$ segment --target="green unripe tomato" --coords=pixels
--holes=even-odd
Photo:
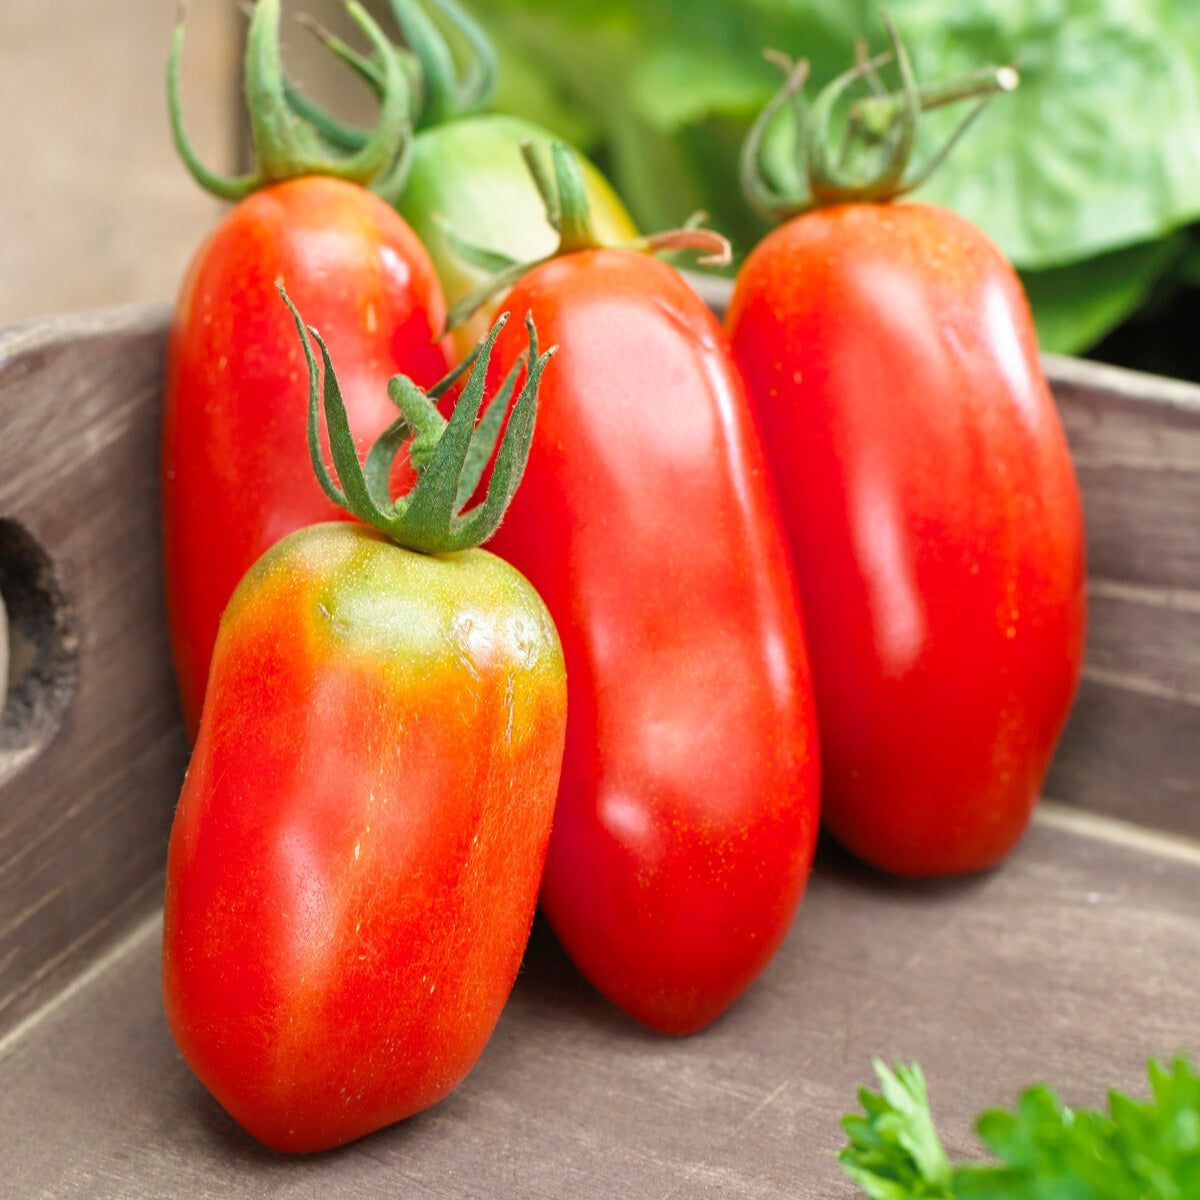
[[[545,204],[521,155],[521,142],[549,143],[549,132],[532,122],[498,113],[461,118],[423,130],[414,139],[408,177],[397,206],[430,253],[450,307],[488,280],[488,273],[466,262],[454,250],[446,230],[462,242],[506,255],[518,261],[533,261],[554,251],[559,237],[547,220]],[[591,217],[599,241],[610,245],[636,238],[637,228],[616,192],[594,165],[581,158]],[[502,296],[489,303],[453,334],[458,352],[464,356],[480,339],[493,321]]]

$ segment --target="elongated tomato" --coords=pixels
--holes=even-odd
[[[308,392],[304,361],[290,317],[274,287],[281,279],[333,345],[352,425],[365,446],[396,416],[385,385],[399,371],[426,386],[446,372],[447,351],[437,339],[446,308],[428,253],[392,208],[359,185],[311,175],[267,187],[235,205],[199,250],[182,285],[170,331],[164,394],[163,443],[164,552],[169,623],[185,715],[194,736],[220,615],[246,569],[279,538],[303,526],[345,515],[324,496],[312,472],[303,431]]]
[[[199,248],[183,281],[170,330],[165,377],[162,459],[166,596],[171,637],[187,726],[194,737],[220,615],[244,572],[278,539],[300,527],[344,515],[324,495],[311,469],[303,422],[308,396],[307,371],[291,318],[274,290],[282,282],[336,347],[351,423],[365,446],[395,418],[385,385],[398,372],[425,386],[438,380],[446,369],[448,350],[437,339],[445,317],[444,299],[427,251],[405,221],[366,188],[388,177],[406,142],[408,90],[399,64],[389,59],[382,75],[379,121],[357,153],[341,158],[326,156],[316,132],[288,110],[280,54],[280,0],[257,0],[246,33],[244,77],[255,170],[247,175],[223,178],[202,164],[185,133],[179,84],[184,23],[177,23],[168,65],[168,106],[176,149],[199,185],[236,204]],[[348,13],[382,54],[389,43],[365,11],[355,4]]]
[[[245,577],[223,623],[200,732],[171,835],[165,903],[163,981],[168,1024],[187,1062],[230,1114],[255,1137],[278,1150],[309,1152],[340,1144],[426,1108],[454,1088],[478,1058],[511,990],[530,929],[553,808],[565,714],[561,653],[545,608],[515,571],[482,550],[432,557],[399,549],[373,530],[340,521],[307,528],[284,539]]]
[[[536,330],[528,326],[531,364],[497,449],[494,425],[476,426],[492,342],[485,343],[452,420],[440,423],[430,395],[400,379],[394,394],[410,435],[420,423],[429,455],[413,454],[416,483],[400,498],[387,492],[388,464],[403,448],[395,426],[373,444],[364,470],[324,342],[325,408],[336,480],[317,454],[312,462],[323,489],[364,523],[325,522],[291,533],[266,552],[242,579],[222,618],[198,736],[170,835],[163,919],[163,995],[168,1024],[183,1056],[213,1095],[248,1132],[279,1151],[310,1152],[336,1146],[418,1112],[442,1098],[467,1074],[485,1045],[513,984],[530,930],[552,818],[565,732],[566,692],[560,643],[543,602],[517,570],[476,545],[493,531],[519,479],[533,429],[538,378],[551,354],[536,355]],[[299,311],[291,307],[306,365],[312,418],[318,405],[318,370]],[[493,447],[497,466],[477,507],[463,507]]]
[[[544,910],[571,957],[598,988],[639,1020],[671,1034],[695,1031],[718,1017],[763,969],[789,928],[806,885],[817,826],[818,758],[807,658],[793,579],[757,432],[721,327],[674,269],[648,256],[617,250],[590,250],[552,260],[528,273],[504,302],[516,313],[531,311],[542,337],[563,347],[542,388],[539,425],[521,489],[490,548],[516,565],[542,594],[560,630],[568,673],[569,715],[563,776],[542,892]],[[501,370],[513,363],[522,343],[506,331],[497,347]]]
[[[1028,307],[1012,268],[978,229],[950,212],[914,203],[852,203],[808,213],[784,223],[751,254],[739,277],[726,320],[763,424],[803,598],[820,714],[827,826],[846,846],[877,866],[904,874],[931,875],[980,870],[1002,859],[1024,831],[1077,686],[1084,642],[1084,541],[1078,490],[1064,434],[1040,365]]]

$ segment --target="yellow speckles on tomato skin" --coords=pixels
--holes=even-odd
[[[222,626],[197,746],[172,838],[164,944],[164,992],[173,1031],[188,1061],[225,1107],[256,1136],[279,1149],[310,1150],[338,1144],[426,1107],[455,1085],[480,1053],[513,982],[532,918],[557,783],[566,716],[561,647],[539,599],[512,569],[484,552],[434,558],[402,551],[361,526],[339,523],[311,528],[284,540],[253,569],[235,595]],[[400,602],[393,588],[412,590],[429,612]]]
[[[955,215],[924,204],[860,204],[818,210],[779,227],[748,256],[726,319],[761,415],[798,573],[813,657],[825,772],[823,803],[827,825],[847,846],[878,866],[910,875],[982,870],[1008,852],[1024,827],[1078,679],[1083,627],[1083,542],[1077,487],[1049,391],[1040,373],[1028,309],[1014,273],[980,232]]]

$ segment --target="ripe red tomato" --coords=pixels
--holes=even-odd
[[[546,601],[562,636],[569,681],[569,715],[563,775],[542,891],[543,909],[572,959],[598,988],[633,1016],[664,1033],[688,1033],[710,1023],[752,982],[786,934],[807,883],[817,824],[818,762],[808,667],[792,575],[759,441],[741,381],[719,324],[675,270],[647,255],[591,249],[535,267],[509,294],[505,307],[533,314],[541,337],[562,347],[541,388],[538,425],[522,486],[490,547],[522,570]],[[510,328],[497,345],[498,368],[508,369],[524,345]]]
[[[810,212],[779,227],[748,257],[735,287],[726,323],[759,411],[799,580],[817,695],[823,770],[823,818],[833,834],[856,854],[891,871],[917,876],[972,871],[994,864],[1014,846],[1027,822],[1077,686],[1084,638],[1084,548],[1080,499],[1064,435],[1039,363],[1028,306],[1013,270],[978,229],[949,212],[916,203],[855,203]]]
[[[252,1135],[277,1150],[309,1152],[344,1143],[431,1105],[459,1082],[480,1054],[512,987],[529,933],[552,816],[564,735],[566,694],[560,645],[545,607],[517,572],[484,550],[429,556],[401,549],[365,526],[336,521],[292,533],[264,556],[238,588],[222,621],[198,738],[172,829],[164,910],[163,987],[168,1023],[184,1057],[220,1103]]]
[[[385,386],[392,375],[402,371],[423,386],[435,382],[447,369],[447,348],[436,339],[445,317],[445,304],[429,256],[405,222],[386,203],[356,184],[310,175],[266,187],[235,205],[202,247],[184,279],[170,332],[166,370],[163,439],[164,550],[169,624],[187,725],[195,733],[220,614],[245,570],[275,541],[302,526],[344,516],[323,494],[312,472],[303,430],[308,388],[303,356],[291,318],[274,291],[281,278],[305,313],[324,332],[334,349],[352,425],[365,445],[396,417]]]

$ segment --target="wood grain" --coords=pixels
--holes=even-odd
[[[1046,784],[1047,792],[1069,804],[1200,839],[1200,387],[1065,358],[1047,357],[1046,366],[1063,419],[1082,490],[1088,546],[1089,629],[1082,687]]]
[[[5,1129],[7,1194],[47,1198],[272,1197],[595,1200],[836,1200],[856,1195],[831,1158],[842,1143],[836,1117],[854,1106],[857,1086],[871,1081],[871,1056],[918,1058],[927,1073],[936,1115],[953,1155],[979,1157],[969,1118],[983,1107],[1013,1101],[1019,1088],[1039,1078],[1055,1084],[1069,1104],[1103,1105],[1109,1084],[1145,1094],[1145,1058],[1200,1050],[1200,1002],[1188,964],[1200,963],[1200,857],[1161,860],[1150,852],[1037,824],[1004,869],[962,884],[918,887],[884,881],[830,852],[821,856],[792,935],[763,977],[722,1019],[698,1037],[675,1040],[652,1035],[605,1003],[569,965],[544,927],[538,927],[512,998],[477,1068],[449,1098],[424,1114],[331,1154],[291,1160],[260,1149],[216,1106],[177,1055],[163,1021],[158,985],[159,923],[149,920],[110,965],[35,1027],[0,1062],[0,1126]]]
[[[159,540],[158,440],[165,313],[140,309],[29,325],[0,335],[0,517],[21,527],[46,552],[77,631],[77,682],[60,729],[40,729],[19,770],[0,781],[0,1033],[47,1001],[154,899],[152,882],[161,872],[169,823],[183,768],[184,750],[163,618]]]

